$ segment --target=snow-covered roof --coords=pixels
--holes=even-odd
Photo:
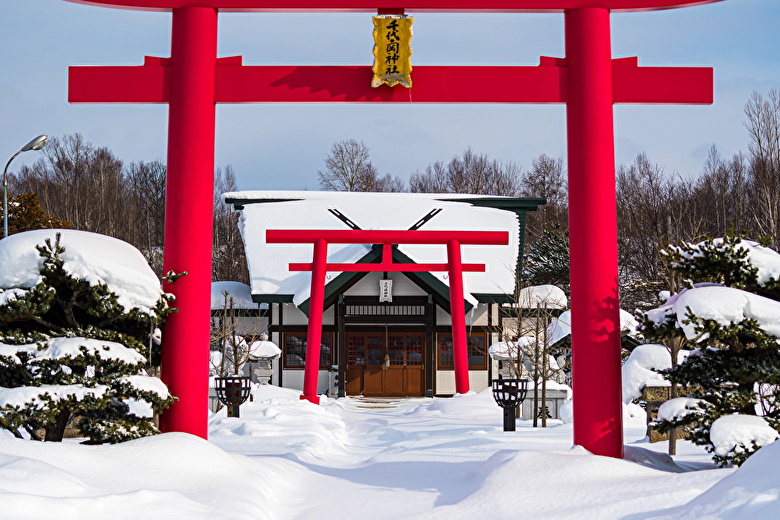
[[[535,308],[538,306],[545,306],[549,309],[566,309],[568,306],[568,300],[563,290],[554,285],[540,285],[538,286],[532,286],[521,289],[518,300],[516,304],[523,308]]]
[[[3,289],[31,289],[43,279],[39,271],[44,262],[35,247],[50,239],[53,245],[57,233],[61,234],[61,246],[66,249],[61,255],[64,270],[75,278],[86,281],[93,285],[104,284],[117,295],[119,304],[127,310],[137,307],[143,311],[153,308],[162,295],[161,283],[139,250],[124,241],[107,236],[83,231],[71,230],[43,229],[14,234],[0,240],[0,304],[7,299],[2,297]]]
[[[227,293],[228,301],[233,298],[233,308],[240,309],[257,309],[259,304],[252,302],[251,291],[249,286],[240,282],[221,281],[219,282],[212,282],[211,287],[211,309],[216,310],[223,309],[225,305],[225,293]]]
[[[281,353],[281,349],[277,345],[270,341],[264,340],[256,341],[249,345],[249,350],[253,358],[261,358],[259,357],[273,358],[278,357]]]
[[[519,199],[468,195],[440,194],[313,192],[246,191],[227,193],[222,197],[242,209],[239,225],[246,249],[253,295],[292,295],[294,304],[298,305],[307,300],[310,292],[310,272],[289,272],[288,265],[292,262],[312,262],[313,245],[266,244],[266,229],[320,229],[347,230],[347,225],[327,210],[334,208],[363,230],[407,230],[436,208],[442,210],[422,226],[421,230],[509,231],[509,246],[462,246],[462,262],[486,264],[486,273],[464,273],[464,295],[472,304],[477,302],[472,293],[513,294],[517,256],[521,240],[517,216],[513,211],[477,206],[468,202],[483,199],[501,200],[507,206]],[[399,249],[416,262],[446,262],[445,245],[400,245]],[[355,263],[370,251],[370,245],[335,245],[329,245],[328,262]],[[434,272],[433,276],[447,285],[447,272]],[[326,274],[326,284],[340,273],[330,272]]]
[[[550,344],[552,345],[571,334],[571,310],[564,312],[548,326],[547,332]],[[635,336],[638,332],[639,324],[631,314],[621,308],[619,314],[620,317],[621,335]]]

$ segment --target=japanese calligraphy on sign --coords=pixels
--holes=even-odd
[[[411,49],[412,27],[413,18],[405,15],[382,15],[373,17],[374,30],[373,34],[375,43],[373,52],[374,56],[372,88],[385,84],[391,87],[400,84],[409,89],[412,85],[410,74],[412,69],[411,64]]]

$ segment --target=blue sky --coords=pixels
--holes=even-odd
[[[219,105],[217,109],[217,166],[234,165],[241,189],[318,189],[316,174],[334,141],[350,138],[362,140],[371,148],[371,159],[381,172],[404,177],[436,160],[448,160],[470,146],[477,152],[527,167],[540,154],[565,157],[565,108],[557,105],[395,105]],[[0,20],[0,159],[4,162],[32,137],[41,133],[57,136],[78,132],[95,145],[107,146],[125,162],[166,158],[167,107],[163,105],[71,105],[67,103],[67,66],[72,65],[140,65],[144,55],[168,56],[170,52],[170,15],[84,6],[60,0],[2,0],[3,16]],[[780,3],[776,0],[727,0],[716,4],[677,10],[612,16],[613,57],[638,56],[641,65],[703,65],[715,67],[715,104],[711,106],[615,106],[616,157],[618,164],[631,162],[638,152],[646,152],[651,160],[686,177],[698,175],[713,142],[728,156],[749,146],[743,123],[743,106],[754,89],[765,94],[772,88],[780,88]],[[326,64],[369,65],[373,57],[370,14],[220,14],[219,56],[243,55],[245,64]],[[417,14],[414,21],[413,64],[536,65],[540,55],[563,57],[563,15]],[[33,151],[14,160],[11,171],[38,158]]]

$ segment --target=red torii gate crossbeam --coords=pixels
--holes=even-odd
[[[636,58],[612,60],[610,13],[667,9],[712,3],[719,0],[67,0],[81,3],[131,9],[173,11],[171,58],[147,58],[141,67],[71,67],[69,71],[69,98],[70,102],[137,103],[168,103],[169,109],[166,216],[164,269],[190,274],[164,289],[175,294],[178,313],[170,317],[163,340],[162,378],[179,400],[161,417],[163,431],[183,431],[207,437],[207,384],[211,262],[215,103],[337,102],[508,103],[567,103],[571,288],[574,400],[574,442],[597,454],[619,457],[623,454],[617,266],[617,234],[614,175],[613,103],[713,103],[713,72],[711,68],[639,68]],[[370,67],[243,67],[240,57],[217,59],[217,11],[302,12],[373,12],[399,14],[405,12],[564,12],[566,58],[542,58],[539,67],[414,67],[414,88],[370,87]]]
[[[288,268],[292,271],[312,271],[303,394],[301,398],[318,404],[317,388],[326,272],[416,272],[447,271],[449,280],[456,392],[462,394],[469,391],[467,346],[463,282],[463,272],[485,272],[485,264],[462,264],[460,245],[509,245],[509,233],[504,231],[428,231],[323,230],[266,230],[266,242],[281,244],[313,244],[313,263],[291,263]],[[327,244],[383,244],[381,263],[327,263]],[[393,263],[391,247],[395,244],[408,244],[447,245],[447,264],[419,263]]]

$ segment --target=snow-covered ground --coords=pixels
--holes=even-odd
[[[598,457],[572,445],[572,425],[552,420],[548,429],[533,429],[529,422],[518,421],[517,432],[502,432],[502,415],[488,391],[449,399],[419,399],[400,401],[395,405],[358,399],[324,399],[321,407],[298,399],[298,393],[274,387],[260,387],[253,402],[242,405],[242,418],[226,418],[224,409],[210,418],[210,443],[185,434],[167,434],[109,446],[84,446],[72,441],[61,444],[22,441],[0,433],[0,518],[7,519],[241,519],[474,519],[590,519],[711,518],[744,519],[777,518],[780,492],[780,442],[763,448],[739,469],[714,469],[707,454],[686,442],[679,442],[676,463],[665,457],[666,443],[649,444],[644,441],[644,422],[630,418],[625,426],[626,460]]]

